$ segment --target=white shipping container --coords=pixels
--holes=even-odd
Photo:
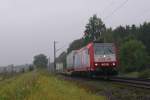
[[[67,68],[71,68],[74,67],[74,62],[76,51],[75,50],[73,51],[67,55]]]
[[[63,63],[56,63],[56,70],[63,70]]]

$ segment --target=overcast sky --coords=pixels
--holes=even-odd
[[[67,46],[63,50],[68,46],[70,42],[81,37],[85,28],[84,27],[88,21],[88,20],[93,14],[97,14],[103,20],[107,27],[115,27],[121,25],[131,24],[135,24],[139,25],[145,21],[150,21],[150,0],[0,0],[0,65],[19,64],[31,63],[34,55],[41,53],[43,53],[51,57],[51,60],[53,60],[53,40],[59,41],[57,44],[57,48],[64,46]],[[59,50],[58,54],[61,52]]]

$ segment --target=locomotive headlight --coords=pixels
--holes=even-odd
[[[114,66],[115,66],[115,63],[111,64]]]
[[[103,56],[106,57],[106,55]]]
[[[97,62],[96,64],[95,62],[95,66],[98,66]]]

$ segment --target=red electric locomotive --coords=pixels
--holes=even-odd
[[[90,43],[86,46],[82,48],[79,50],[75,50],[68,54],[67,57],[67,72],[74,73],[74,72],[81,73],[87,73],[93,75],[116,75],[118,71],[117,70],[117,63],[118,65],[116,49],[114,44],[112,43],[105,43],[93,42],[91,43]]]

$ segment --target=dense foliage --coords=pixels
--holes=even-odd
[[[72,51],[72,50],[76,50],[84,46],[85,44],[83,39],[82,38],[80,39],[74,40],[69,46],[68,50],[67,51],[68,53]]]
[[[120,52],[120,58],[121,68],[119,68],[124,70],[122,71],[129,72],[136,71],[140,71],[149,67],[147,64],[148,64],[149,57],[147,53],[144,45],[139,41],[132,39],[133,40],[129,40],[125,42],[121,45]]]

